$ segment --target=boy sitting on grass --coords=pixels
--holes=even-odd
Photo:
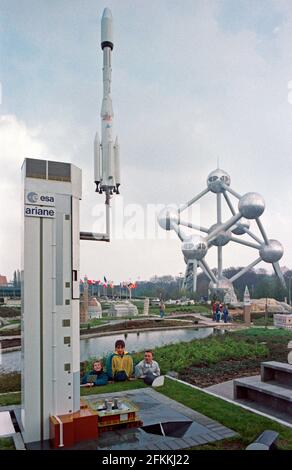
[[[98,360],[92,363],[94,369],[86,373],[82,379],[82,385],[87,387],[105,385],[108,383],[108,375],[103,370],[103,366],[101,360]]]
[[[125,349],[125,342],[122,340],[117,340],[115,344],[115,352],[109,355],[106,362],[106,368],[109,379],[117,382],[122,381],[130,380],[133,373],[133,361],[132,357]]]

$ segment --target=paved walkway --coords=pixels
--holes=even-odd
[[[103,433],[97,441],[90,444],[85,448],[93,448],[105,450],[175,450],[193,447],[226,438],[236,436],[235,432],[179,403],[163,395],[151,388],[146,388],[125,392],[121,392],[114,394],[115,397],[122,396],[132,401],[137,404],[140,410],[139,415],[143,422],[142,428],[115,431]],[[190,422],[190,425],[183,436],[179,438],[148,433],[144,431],[143,427],[159,423],[164,423],[171,421],[183,421]],[[85,397],[89,404],[94,404],[97,398],[96,396]],[[113,394],[98,395],[98,399],[103,398],[113,397]],[[84,448],[84,444],[79,444],[76,448]]]
[[[292,422],[292,418],[285,413],[277,410],[275,410],[260,403],[245,399],[234,400],[233,389],[233,379],[225,382],[218,384],[203,389],[213,393],[219,397],[225,398],[231,400],[236,404],[240,404],[244,405],[252,410],[257,411],[266,415],[271,419],[282,420],[283,424],[287,424],[291,426]],[[250,378],[259,380],[261,375],[257,375]]]
[[[79,443],[72,449],[89,450],[164,450],[169,451],[174,450],[185,449],[236,436],[234,431],[207,417],[163,395],[149,387],[144,389],[131,390],[131,391],[89,396],[83,398],[94,407],[94,403],[98,400],[104,398],[112,398],[121,396],[134,402],[139,408],[139,416],[143,423],[142,428],[122,429],[102,433],[98,439]],[[187,428],[181,437],[172,437],[146,432],[143,428],[146,426],[167,422],[185,422]],[[37,443],[26,446],[32,450],[40,449],[40,444]],[[42,444],[42,449],[49,448],[49,442]],[[20,411],[19,409],[14,411],[18,420]]]

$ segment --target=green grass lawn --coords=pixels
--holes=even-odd
[[[271,340],[269,341],[288,343],[288,341],[292,340],[292,331],[283,329],[255,328],[251,328],[246,329],[233,332],[232,334],[245,339],[251,339],[263,341],[266,340]]]
[[[0,406],[5,406],[16,405],[21,403],[21,392],[16,392],[18,393],[5,393],[0,395]]]
[[[6,438],[0,438],[0,450],[15,450],[15,448],[14,443],[12,438],[8,437]]]
[[[258,342],[251,344],[242,339],[238,339],[231,335],[223,335],[218,337],[214,336],[208,338],[179,343],[155,348],[154,355],[160,366],[162,373],[166,373],[170,370],[181,371],[186,367],[193,365],[207,366],[221,361],[230,359],[257,358],[265,358],[268,352],[267,346]],[[143,358],[143,351],[134,355],[134,361],[137,362]]]
[[[80,324],[80,329],[84,329],[90,327],[99,326],[104,324],[107,323],[107,320],[102,318],[94,318],[89,320],[85,323]]]
[[[146,386],[142,380],[132,380],[130,381],[113,383],[102,386],[94,387],[81,387],[81,396],[94,395],[96,395],[106,393],[115,393],[121,391],[126,391],[136,389],[145,388]]]
[[[94,387],[81,387],[80,390],[81,397],[89,395],[94,395],[106,393],[114,393],[120,391],[126,391],[136,389],[145,388],[146,386],[142,380],[131,380],[131,381],[116,383],[108,384],[104,386]],[[4,406],[17,405],[21,403],[21,393],[20,392],[16,393],[10,393],[0,394],[0,406]]]
[[[211,396],[201,391],[188,386],[166,378],[164,386],[156,389],[159,392],[183,404],[188,407],[205,415],[217,421],[238,433],[238,437],[231,439],[220,441],[213,445],[208,444],[208,448],[221,449],[225,449],[229,447],[229,441],[232,448],[235,440],[236,442],[236,448],[244,448],[258,437],[264,430],[268,429],[280,432],[278,444],[280,449],[292,450],[292,429],[279,424],[269,419],[248,411],[214,396]],[[207,446],[201,446],[201,448],[207,448]]]
[[[209,314],[211,315],[210,311],[211,307],[207,305],[199,304],[195,304],[193,305],[166,305],[165,308],[165,313],[166,317],[167,315],[175,312],[176,313],[198,313]],[[159,306],[150,306],[149,309],[149,314],[159,315]]]

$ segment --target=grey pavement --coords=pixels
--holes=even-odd
[[[142,428],[120,428],[114,431],[103,432],[96,440],[81,442],[75,445],[73,449],[92,450],[169,450],[174,450],[185,449],[233,437],[237,435],[234,431],[207,417],[161,394],[152,388],[146,388],[124,392],[110,393],[83,397],[84,400],[94,408],[96,401],[105,398],[123,397],[132,401],[139,407],[139,418],[144,422]],[[164,436],[159,434],[153,434],[145,431],[143,427],[155,424],[170,422],[185,422],[189,424],[184,434],[179,437]],[[34,449],[40,449],[39,443],[30,444],[29,448]],[[43,444],[41,448],[46,448]]]

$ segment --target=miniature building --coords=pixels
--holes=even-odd
[[[102,316],[102,310],[101,305],[94,296],[89,300],[88,305],[88,315],[89,319],[97,318],[101,318]]]
[[[87,322],[89,317],[88,314],[88,284],[86,283],[85,282],[84,287],[83,294],[81,294],[80,299],[80,323],[85,323]]]
[[[91,402],[91,406],[93,406],[96,411],[98,418],[98,428],[99,432],[103,432],[115,429],[117,427],[123,426],[128,428],[142,426],[143,422],[139,418],[138,414],[139,408],[134,403],[129,400],[125,398],[120,399],[112,398],[114,399],[98,400],[95,402]]]
[[[149,298],[145,298],[144,303],[143,311],[143,315],[149,315],[149,305],[150,303]]]
[[[273,319],[274,317],[274,326],[278,327],[279,328],[292,329],[292,314],[274,314]]]
[[[138,315],[138,311],[137,307],[133,304],[127,301],[123,302],[113,302],[109,310],[108,315],[111,317],[119,317],[132,316],[136,316]]]
[[[7,286],[8,282],[7,281],[7,277],[3,275],[0,275],[0,285],[3,286]]]

